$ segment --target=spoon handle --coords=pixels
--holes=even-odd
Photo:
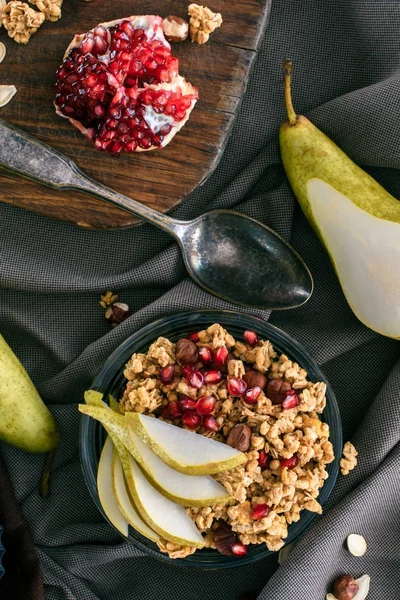
[[[76,164],[67,157],[16,127],[0,119],[0,167],[8,170],[51,187],[63,190],[79,190],[103,199],[132,213],[169,233],[179,240],[185,228],[185,223],[167,216],[152,209],[97,182],[80,171]]]

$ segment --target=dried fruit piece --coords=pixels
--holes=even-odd
[[[228,391],[230,395],[238,397],[243,395],[247,388],[247,386],[246,382],[242,379],[237,377],[231,377],[228,381]]]
[[[176,358],[179,364],[186,365],[193,365],[197,362],[198,358],[198,349],[196,345],[190,340],[186,338],[181,338],[176,344]]]
[[[188,36],[189,30],[189,23],[183,19],[174,15],[168,15],[163,21],[164,30],[164,34],[167,40],[172,43],[179,42],[186,40]]]
[[[217,549],[222,555],[229,556],[233,554],[232,547],[237,541],[236,535],[225,521],[218,521],[219,525],[214,531],[214,541]]]
[[[366,540],[362,535],[354,534],[350,534],[347,538],[347,547],[351,554],[358,557],[362,556],[366,553],[367,547]]]
[[[259,340],[259,338],[256,332],[251,330],[246,330],[244,333],[244,338],[247,344],[251,346],[252,347],[256,346]]]
[[[215,407],[216,401],[214,397],[210,396],[203,396],[199,398],[199,399],[196,406],[196,409],[199,415],[208,415],[212,413],[215,409]]]
[[[76,36],[66,51],[63,63],[57,71],[56,98],[55,105],[57,114],[67,119],[101,150],[114,154],[147,150],[164,147],[185,124],[198,97],[197,89],[178,74],[178,59],[172,56],[170,46],[163,34],[163,25],[161,17],[148,15],[130,17],[99,25],[85,34]]]
[[[252,517],[255,521],[256,520],[263,518],[268,515],[270,510],[270,506],[266,504],[256,504],[253,508],[252,513]]]
[[[246,372],[243,378],[249,388],[258,387],[263,391],[267,385],[268,381],[266,377],[262,374],[257,371],[251,370]]]
[[[269,381],[267,387],[266,394],[273,404],[281,404],[286,397],[288,393],[292,390],[290,383],[283,380],[279,378],[277,379],[273,379]]]
[[[349,575],[343,575],[334,581],[333,588],[333,594],[337,600],[352,600],[356,595],[359,590],[359,587],[355,581],[353,576]]]
[[[206,430],[215,432],[219,430],[219,426],[215,418],[211,415],[206,415],[203,420],[203,425],[205,429]]]
[[[2,12],[2,21],[5,28],[8,32],[8,35],[18,43],[25,44],[29,41],[30,37],[35,33],[45,20],[44,14],[36,11],[27,4],[16,0],[7,3]]]
[[[233,554],[237,556],[243,556],[247,554],[247,547],[241,543],[239,542],[237,542],[233,544],[231,548]]]
[[[245,391],[243,395],[243,401],[250,405],[255,405],[261,392],[261,388],[257,386],[256,387],[250,388]]]
[[[0,85],[0,108],[3,107],[8,104],[13,97],[17,92],[16,86],[12,85]]]
[[[286,467],[287,468],[292,468],[296,466],[298,462],[299,459],[298,458],[295,454],[293,457],[286,459],[281,460],[280,463],[280,468],[282,469]]]
[[[250,427],[246,424],[236,424],[231,430],[227,438],[226,443],[232,447],[242,452],[246,452],[250,445],[251,435],[251,431]]]
[[[162,383],[167,384],[171,383],[173,381],[175,374],[175,367],[172,363],[161,369],[160,370],[160,378],[162,382]]]
[[[258,463],[261,469],[262,470],[263,470],[267,469],[270,461],[270,458],[264,450],[260,450],[258,454]]]
[[[196,411],[192,410],[187,410],[183,413],[182,417],[182,421],[184,425],[190,429],[194,429],[198,428],[201,424],[201,418],[197,413]]]

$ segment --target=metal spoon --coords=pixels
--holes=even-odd
[[[180,221],[153,210],[98,183],[81,172],[73,161],[8,123],[0,120],[0,166],[23,176],[61,190],[77,190],[86,192],[120,207],[159,227],[173,236],[180,246],[186,267],[191,277],[200,285],[213,294],[233,303],[264,309],[282,309],[298,307],[307,301],[313,291],[313,282],[310,272],[298,254],[275,232],[257,221],[237,212],[226,210],[218,210],[206,213],[190,221]]]

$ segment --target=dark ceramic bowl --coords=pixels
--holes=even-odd
[[[330,425],[330,433],[336,459],[327,466],[329,477],[320,491],[318,501],[323,505],[331,493],[338,473],[340,456],[342,451],[342,431],[339,411],[333,391],[319,367],[301,344],[279,329],[260,319],[234,312],[215,310],[183,313],[167,317],[150,324],[131,336],[113,352],[92,384],[92,389],[102,392],[106,400],[110,394],[118,398],[125,382],[123,374],[124,366],[134,352],[147,352],[151,343],[160,336],[176,341],[190,332],[201,330],[214,323],[218,323],[225,327],[236,339],[243,340],[243,332],[248,329],[255,330],[262,339],[270,339],[276,350],[287,355],[307,370],[310,381],[325,381],[327,385],[327,402],[322,418]],[[165,554],[161,553],[156,545],[129,527],[129,541],[148,554],[171,564],[190,567],[214,569],[238,566],[254,562],[272,553],[263,544],[249,546],[248,554],[243,557],[223,556],[213,549],[202,549],[183,559],[171,559]],[[103,516],[107,519],[100,503],[97,491],[96,478],[99,459],[105,436],[104,428],[97,421],[83,414],[81,424],[80,438],[81,460],[85,480],[93,499]],[[315,514],[304,510],[299,521],[289,526],[289,533],[286,543],[290,542],[302,533],[310,526]]]

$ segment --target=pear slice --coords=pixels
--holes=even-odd
[[[102,450],[98,467],[97,478],[97,486],[100,502],[108,519],[114,526],[124,537],[128,537],[128,521],[122,513],[117,502],[113,492],[112,481],[112,471],[114,446],[110,436],[107,436],[104,446]]]
[[[130,431],[131,438],[136,450],[136,454],[139,458],[138,462],[146,477],[155,488],[166,497],[175,502],[187,506],[207,506],[217,503],[222,503],[228,501],[230,497],[223,486],[209,476],[192,476],[184,474],[173,469],[164,462],[132,431]]]
[[[121,410],[118,402],[115,397],[110,394],[109,395],[109,405],[112,410],[117,413],[120,413],[121,415]]]
[[[125,450],[120,455],[122,465],[128,490],[137,510],[142,518],[150,527],[165,539],[180,545],[200,548],[204,547],[205,542],[193,521],[182,506],[175,503],[165,497],[152,486],[130,454]]]
[[[140,466],[150,482],[158,491],[171,500],[185,506],[208,506],[215,503],[225,502],[230,498],[223,486],[208,476],[192,476],[175,470],[163,462],[133,431],[129,431],[127,420],[123,416],[113,412],[108,406],[105,408],[94,406],[79,405],[80,411],[100,421],[107,430],[113,437],[114,443],[117,447],[116,437],[122,443]],[[214,442],[218,446],[226,447],[225,445]],[[195,436],[201,439],[208,440],[202,436]],[[184,431],[174,427],[174,430]]]
[[[127,491],[122,465],[119,455],[115,448],[114,449],[112,463],[112,487],[115,499],[120,511],[126,520],[134,529],[145,537],[154,542],[160,541],[159,535],[147,526],[147,524],[143,521],[134,507]]]
[[[103,408],[109,408],[107,404],[103,401],[103,394],[97,391],[91,389],[84,392],[84,396],[85,402],[88,405]]]
[[[244,454],[225,444],[195,433],[142,414],[130,412],[124,415],[133,432],[160,457],[162,461],[175,470],[188,475],[209,475],[233,468],[247,460]]]

